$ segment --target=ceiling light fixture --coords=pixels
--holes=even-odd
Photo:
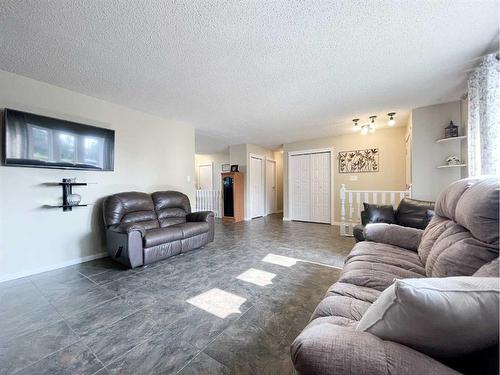
[[[354,131],[358,131],[360,129],[358,123],[359,119],[353,119],[352,121],[354,122],[353,129]]]
[[[373,115],[369,117],[371,119],[371,123],[369,125],[369,129],[370,133],[373,133],[375,130],[375,123],[374,121],[376,117],[377,119],[377,116]]]
[[[396,114],[395,112],[391,112],[387,114],[389,117],[388,125],[392,127],[393,126],[395,125],[394,115]]]

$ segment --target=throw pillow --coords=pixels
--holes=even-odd
[[[392,224],[396,223],[394,210],[391,205],[382,205],[363,203],[365,212],[367,217],[368,223],[383,223]]]
[[[369,332],[382,339],[397,342],[437,358],[451,358],[487,348],[498,343],[499,327],[499,278],[465,277],[448,277],[446,278],[429,278],[396,280],[393,285],[386,289],[364,314],[356,329]]]

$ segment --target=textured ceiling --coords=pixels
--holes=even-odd
[[[277,0],[224,1],[52,0],[0,0],[0,69],[12,72],[194,126],[197,130],[199,152],[215,151],[231,144],[248,142],[270,147],[289,142],[347,132],[351,118],[395,111],[403,118],[415,107],[458,99],[465,90],[466,71],[477,62],[476,58],[493,49],[498,39],[499,2],[495,0],[439,0],[293,1]]]

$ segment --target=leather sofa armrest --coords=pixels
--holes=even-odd
[[[363,232],[365,240],[392,245],[414,251],[417,251],[424,230],[409,227],[405,227],[395,224],[373,223],[366,225]]]
[[[455,375],[459,373],[436,360],[424,354],[403,345],[394,342],[382,340],[370,333],[357,331],[352,328],[333,324],[330,321],[331,317],[325,317],[316,319],[307,326],[291,345],[291,355],[295,368],[299,374],[304,375],[332,374],[339,375],[363,374],[378,375],[396,374],[429,375]]]
[[[129,223],[131,224],[121,224],[113,226],[108,227],[108,230],[118,233],[125,234],[132,233],[130,232],[136,231],[140,232],[142,238],[143,236],[144,238],[146,232],[145,228],[141,225],[133,223]]]
[[[212,218],[214,218],[214,213],[211,211],[198,211],[200,212],[195,212],[189,213],[186,217],[186,221],[189,222],[207,222]]]
[[[129,268],[135,268],[144,264],[143,243],[143,238],[145,234],[145,228],[137,224],[123,225],[108,227],[106,231],[106,246],[109,256],[113,259]]]

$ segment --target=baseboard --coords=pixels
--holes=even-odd
[[[108,254],[104,252],[100,253],[86,256],[74,259],[59,263],[44,267],[37,268],[26,271],[16,273],[8,274],[4,276],[0,277],[0,282],[12,280],[37,274],[77,264],[101,258],[108,256]]]
[[[291,221],[291,219],[287,217],[283,217],[283,221]]]

